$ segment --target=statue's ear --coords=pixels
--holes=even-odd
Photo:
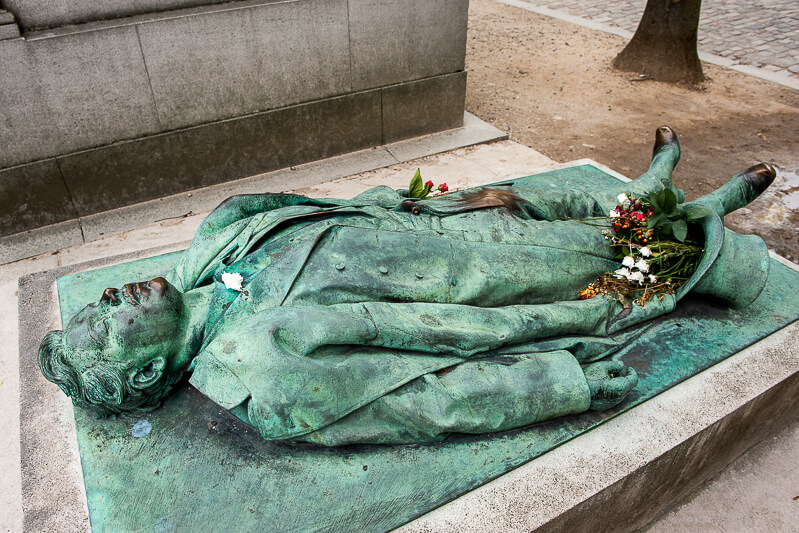
[[[161,377],[166,367],[166,359],[162,357],[156,357],[150,361],[147,365],[142,368],[131,370],[131,385],[135,388],[144,389],[156,383]]]

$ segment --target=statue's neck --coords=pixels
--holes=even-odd
[[[184,370],[188,368],[199,350],[202,343],[206,321],[209,311],[212,297],[213,285],[209,285],[194,289],[183,294],[184,308],[187,314],[187,321],[186,336],[184,340],[184,348],[179,357],[177,363],[177,367]]]

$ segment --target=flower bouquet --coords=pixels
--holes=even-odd
[[[423,182],[421,175],[420,169],[417,169],[410,183],[408,198],[422,199],[426,198],[435,190],[441,195],[445,193],[449,190],[447,184],[444,183],[436,187],[432,181]]]
[[[710,214],[708,209],[695,206],[684,207],[678,204],[676,195],[669,188],[646,196],[636,196],[630,193],[623,193],[618,196],[619,203],[610,213],[610,229],[602,230],[606,240],[618,250],[617,257],[621,262],[621,268],[605,274],[580,292],[581,299],[586,299],[601,295],[619,300],[623,305],[628,306],[628,299],[641,306],[654,297],[662,299],[665,294],[673,294],[695,271],[703,252],[703,236],[699,227],[691,222]]]

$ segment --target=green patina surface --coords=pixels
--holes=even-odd
[[[266,441],[253,429],[184,383],[162,408],[143,416],[96,421],[84,410],[76,410],[78,437],[92,527],[97,531],[227,531],[231,530],[328,531],[378,531],[391,529],[538,456],[611,417],[634,406],[799,318],[799,274],[773,260],[766,287],[754,304],[737,311],[688,296],[674,312],[623,334],[628,344],[613,357],[638,370],[640,382],[623,403],[607,412],[589,412],[511,431],[484,435],[452,437],[442,443],[396,446],[356,445],[334,448]],[[65,321],[88,302],[95,301],[105,287],[164,274],[180,258],[180,252],[59,278],[58,284],[61,313]],[[528,184],[547,188],[555,182],[581,189],[618,187],[617,179],[586,165],[526,178]],[[140,420],[146,420],[153,430],[142,436]]]

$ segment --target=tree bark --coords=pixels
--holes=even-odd
[[[621,70],[642,73],[656,80],[669,82],[698,83],[705,79],[697,51],[697,37],[701,0],[648,0],[642,18],[632,39],[613,61],[613,66]]]

